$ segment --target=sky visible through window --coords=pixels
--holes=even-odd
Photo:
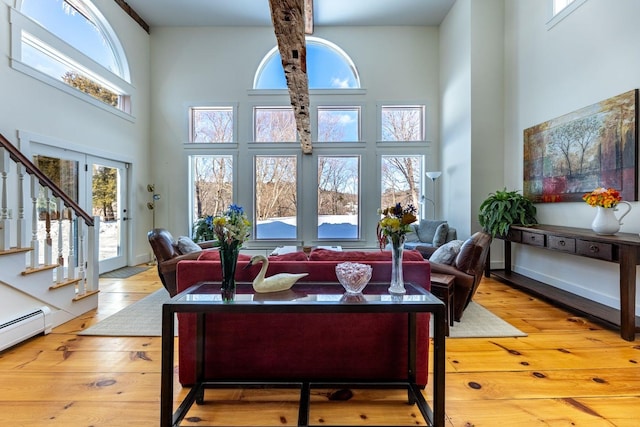
[[[117,75],[122,76],[113,52],[103,37],[102,33],[90,19],[84,16],[66,2],[62,0],[23,0],[21,12],[35,21],[58,37],[77,49]]]
[[[341,53],[327,45],[316,41],[311,42],[307,41],[307,70],[310,89],[334,89],[359,88],[359,82],[353,66]],[[279,53],[277,49],[261,71],[256,83],[255,89],[287,89],[286,82]]]

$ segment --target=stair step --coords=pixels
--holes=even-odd
[[[31,248],[24,248],[12,247],[11,249],[5,250],[0,251],[0,256],[5,255],[28,252],[32,250]]]
[[[76,278],[74,279],[69,279],[65,281],[58,283],[56,283],[49,287],[50,290],[54,290],[57,289],[76,284],[76,283],[80,282],[81,278]]]
[[[60,264],[53,264],[49,265],[41,265],[37,267],[33,268],[28,268],[21,273],[23,276],[26,275],[33,274],[41,271],[52,270],[60,266],[58,265]]]
[[[73,298],[72,301],[76,302],[89,297],[100,292],[99,290],[95,290],[93,291],[89,291],[82,295],[79,295]]]

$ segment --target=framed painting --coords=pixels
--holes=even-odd
[[[638,88],[630,91],[524,130],[524,175],[523,194],[536,203],[582,201],[582,195],[598,187],[615,188],[620,192],[624,200],[638,201],[637,140]]]

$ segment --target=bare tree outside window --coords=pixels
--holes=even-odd
[[[423,156],[383,156],[381,167],[381,207],[387,207],[400,203],[404,205],[412,204],[418,211],[416,216],[420,218],[420,194]]]
[[[255,142],[295,142],[297,133],[295,119],[293,111],[291,107],[258,107],[254,109],[254,136]]]
[[[360,160],[359,156],[318,156],[318,238],[357,238],[359,234],[359,190]],[[336,223],[341,227],[335,227]],[[329,224],[335,225],[331,228]]]
[[[255,156],[255,173],[256,179],[255,183],[256,229],[256,239],[284,239],[296,237],[297,217],[297,156]]]
[[[221,213],[232,203],[233,197],[232,189],[233,187],[233,160],[231,156],[218,155],[206,156],[190,156],[191,174],[193,181],[194,219],[202,217],[206,215],[215,215]]]
[[[424,106],[383,106],[381,110],[381,133],[382,141],[424,141]]]
[[[191,129],[190,142],[197,143],[228,143],[233,142],[233,107],[198,107],[190,109],[191,117]]]
[[[318,107],[318,141],[327,142],[356,142],[360,140],[359,130],[360,118],[360,107]]]

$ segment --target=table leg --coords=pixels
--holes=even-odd
[[[433,355],[434,359],[433,368],[434,373],[433,396],[433,407],[434,417],[433,422],[435,426],[444,426],[445,416],[445,332],[446,322],[445,307],[444,305],[433,313],[435,317],[433,343],[434,341],[434,348]]]
[[[621,337],[628,341],[634,341],[636,332],[635,315],[636,287],[636,268],[637,250],[635,246],[630,246],[620,245],[620,267],[619,271],[620,289],[620,317]]]
[[[173,426],[173,382],[174,338],[174,312],[165,305],[163,305],[162,318],[162,348],[161,371],[161,400],[160,423],[161,427],[166,427]]]

